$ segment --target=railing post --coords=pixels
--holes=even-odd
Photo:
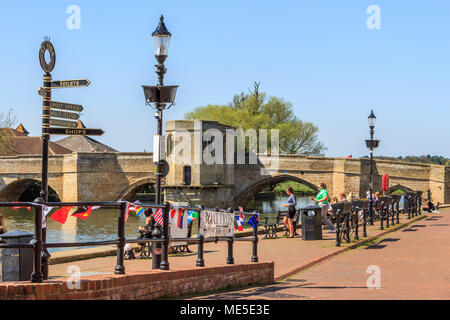
[[[367,237],[367,229],[366,231],[367,225],[367,211],[363,209],[363,237]]]
[[[351,212],[349,212],[345,214],[346,216],[346,220],[345,218],[346,224],[345,222],[346,228],[346,232],[345,230],[346,238],[346,243],[350,243],[350,226]]]
[[[205,266],[204,259],[204,236],[202,235],[200,235],[198,243],[198,257],[196,261],[196,266],[199,267],[203,267]]]
[[[384,208],[383,203],[380,207],[380,215],[379,213],[380,219],[380,230],[384,230],[383,222],[384,216]]]
[[[34,256],[33,272],[31,276],[31,283],[43,283],[43,276],[41,268],[42,266],[42,256],[41,258],[43,246],[42,239],[42,225],[43,207],[38,205],[35,209],[35,231],[34,240],[32,241],[34,248],[33,250]],[[42,198],[37,198],[34,202],[39,204],[43,204],[44,202]]]
[[[340,210],[337,210],[336,215],[336,246],[339,247],[340,247],[340,215]],[[302,231],[303,233],[303,230]]]
[[[389,226],[390,210],[390,208],[389,203],[386,207],[385,205],[385,209],[384,213],[385,211],[386,224],[386,228],[389,228],[390,224]]]
[[[128,203],[123,200],[121,200],[120,210],[120,214],[118,220],[118,239],[119,243],[117,245],[117,264],[115,268],[115,274],[125,274],[124,257],[124,248],[126,243],[125,232],[125,220],[126,212],[128,208]]]
[[[369,200],[370,200],[369,203],[369,225],[373,226],[374,224],[374,211],[375,209],[373,207],[372,197],[370,197]]]
[[[252,247],[252,253],[251,262],[259,262],[259,260],[257,251],[258,241],[259,241],[258,236],[258,225],[260,224],[257,224],[256,228],[253,228],[253,232]],[[256,211],[255,214],[257,213]]]
[[[170,269],[168,259],[168,252],[170,239],[169,238],[169,221],[170,207],[170,203],[166,202],[163,211],[163,237],[164,241],[162,245],[161,259],[161,263],[160,270],[168,270]]]
[[[397,224],[398,224],[400,223],[399,218],[400,211],[399,206],[400,198],[399,200],[396,204],[396,210],[397,220]]]
[[[359,227],[359,220],[358,216],[359,210],[355,210],[354,218],[355,224],[355,235],[354,239],[357,240],[359,240],[359,233],[358,235]]]
[[[411,207],[410,203],[410,199],[409,196],[405,196],[404,199],[405,204],[407,204],[407,211],[408,217],[406,218],[410,219],[411,218],[410,213]]]
[[[228,264],[234,264],[233,249],[234,237],[231,237],[227,240],[228,244],[228,256],[226,262]]]
[[[391,225],[394,226],[395,224],[395,203],[393,202],[391,206],[391,210],[392,218]]]

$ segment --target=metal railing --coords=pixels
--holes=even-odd
[[[48,266],[48,257],[45,257],[45,249],[50,248],[83,247],[113,245],[117,245],[117,261],[114,274],[125,274],[124,257],[124,249],[126,244],[139,243],[153,243],[161,247],[159,269],[164,270],[170,270],[169,266],[168,255],[170,242],[177,242],[184,241],[198,244],[198,256],[196,262],[197,267],[205,267],[204,252],[204,244],[209,242],[228,241],[228,249],[226,261],[227,264],[234,264],[233,245],[235,241],[251,241],[253,244],[251,262],[259,262],[257,249],[258,239],[257,227],[253,227],[252,237],[248,238],[222,237],[205,237],[201,235],[196,238],[171,238],[169,234],[169,213],[171,209],[170,203],[157,205],[145,204],[138,204],[143,208],[162,209],[163,215],[162,238],[138,239],[126,239],[125,232],[125,219],[128,203],[126,200],[114,202],[52,202],[48,203],[30,202],[8,202],[0,203],[0,207],[29,207],[34,209],[35,213],[35,229],[34,238],[30,244],[0,244],[0,249],[33,249],[33,272],[31,276],[31,282],[36,283],[40,283],[49,278],[44,271]],[[119,209],[117,228],[117,240],[100,241],[51,243],[44,242],[42,238],[43,232],[43,219],[46,219],[43,214],[43,207],[89,207],[98,206],[104,208],[115,208]],[[220,211],[251,216],[258,214],[257,212],[240,212],[229,209]],[[201,207],[196,207],[180,206],[179,208],[185,210],[192,210],[200,213],[205,208]],[[198,215],[198,224],[200,227],[201,214]],[[211,210],[218,211],[220,210],[216,208]],[[155,253],[152,258],[155,259]]]

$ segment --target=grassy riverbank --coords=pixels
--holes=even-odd
[[[285,194],[285,191],[288,187],[292,187],[296,195],[306,196],[315,195],[317,192],[310,188],[300,183],[292,181],[288,181],[280,183],[274,187],[273,191],[278,194]]]

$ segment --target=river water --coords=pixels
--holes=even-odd
[[[69,216],[65,225],[63,225],[51,219],[47,219],[47,242],[79,242],[96,241],[113,240],[117,239],[117,220],[119,213],[119,209],[100,209],[92,212],[91,216],[86,220],[84,220]],[[14,210],[7,208],[0,208],[0,212],[4,217],[6,227],[8,231],[18,230],[31,233],[34,233],[34,211],[30,212],[25,209]],[[277,196],[272,200],[257,200],[250,203],[245,209],[250,211],[255,209],[261,212],[261,217],[270,216],[276,216],[278,210],[286,210],[282,206],[283,203],[287,203],[287,197],[283,196]],[[135,216],[131,211],[128,220],[125,226],[126,237],[130,239],[139,237],[138,226],[145,225],[145,217],[143,214],[139,217]],[[313,203],[306,197],[298,197],[298,203],[297,208],[308,205]],[[57,248],[48,250],[51,252],[56,251],[74,249],[72,248]],[[195,223],[193,228],[196,229]]]

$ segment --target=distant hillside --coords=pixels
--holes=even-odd
[[[418,156],[394,157],[378,156],[374,157],[375,159],[388,160],[401,160],[411,162],[418,162],[423,163],[434,164],[450,166],[450,159],[441,156],[421,155],[423,156]]]

